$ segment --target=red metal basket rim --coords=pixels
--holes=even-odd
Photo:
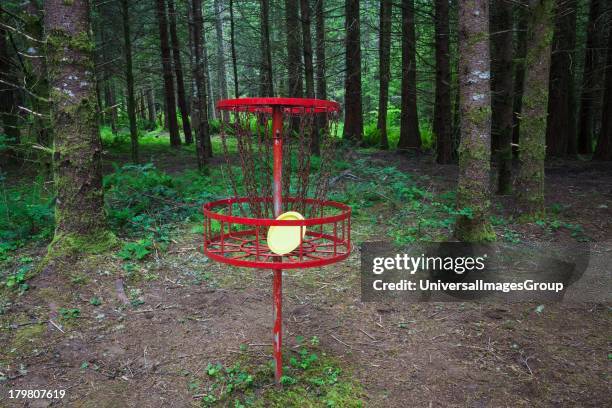
[[[289,261],[274,261],[270,262],[266,261],[239,259],[225,256],[221,253],[211,250],[205,245],[203,249],[204,254],[210,258],[219,262],[241,267],[260,268],[289,269],[319,267],[338,262],[347,258],[351,252],[351,246],[350,241],[338,241],[339,245],[345,248],[345,252],[339,252],[332,256],[321,258],[305,260]],[[327,234],[320,234],[308,231],[305,234],[312,236],[320,236],[330,240],[334,240],[334,236]],[[233,235],[243,235],[252,234],[254,230],[234,232]],[[220,238],[221,234],[211,239],[211,242]],[[286,259],[285,255],[280,259]],[[219,245],[217,242],[215,245]]]
[[[217,103],[217,109],[222,110],[234,111],[267,112],[271,112],[273,106],[280,106],[287,113],[301,113],[305,110],[317,113],[321,112],[337,112],[341,109],[339,103],[332,101],[310,98],[292,98],[270,97],[259,97],[255,98],[246,98],[228,99],[222,100]]]
[[[207,203],[203,205],[203,212],[206,217],[220,221],[245,225],[266,226],[308,226],[332,223],[344,220],[349,219],[351,214],[351,209],[348,205],[337,202],[306,198],[302,199],[293,197],[287,197],[282,200],[289,202],[297,202],[304,201],[305,203],[336,208],[342,210],[342,213],[331,216],[310,218],[302,220],[279,220],[263,218],[253,218],[231,215],[217,213],[212,211],[212,208],[222,205],[229,205],[237,203],[249,203],[252,201],[247,197],[238,197],[219,200]],[[269,197],[258,197],[254,199],[259,202],[272,201]]]

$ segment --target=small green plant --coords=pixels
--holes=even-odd
[[[101,305],[102,302],[101,302],[100,298],[93,296],[90,300],[90,304],[94,306],[98,306]]]
[[[141,239],[137,241],[125,243],[117,255],[124,260],[142,260],[151,252],[152,242],[147,239]]]
[[[21,294],[28,290],[29,288],[26,275],[30,268],[29,266],[22,266],[14,273],[8,275],[4,281],[4,285],[9,289],[14,289],[18,290],[20,294]]]
[[[130,302],[133,307],[137,307],[145,303],[143,297],[142,290],[137,288],[131,288],[129,292],[129,296]]]
[[[59,311],[60,315],[64,320],[68,320],[75,319],[79,318],[81,313],[79,308],[60,308]]]

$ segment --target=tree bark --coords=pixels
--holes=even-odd
[[[130,27],[130,21],[128,0],[121,0],[121,7],[123,27],[124,45],[125,70],[127,98],[127,111],[129,122],[131,146],[131,158],[133,163],[138,163],[139,159],[138,138],[138,134],[136,118],[136,106],[134,86],[134,81],[132,57],[132,47]]]
[[[345,23],[346,35],[345,52],[346,60],[345,95],[345,117],[343,134],[343,138],[349,140],[356,142],[361,142],[363,133],[362,97],[361,82],[361,55],[360,32],[360,18],[359,14],[360,4],[358,0],[345,0],[345,5],[346,19]]]
[[[450,84],[451,80],[450,73],[449,30],[449,5],[447,0],[435,0],[435,43],[436,77],[434,115],[433,129],[436,139],[437,162],[440,164],[448,164],[452,162],[451,112],[451,105]]]
[[[580,99],[579,122],[578,133],[577,152],[580,154],[588,154],[592,153],[592,142],[594,138],[594,101],[601,99],[601,93],[598,88],[600,79],[596,73],[603,61],[605,61],[600,50],[603,46],[600,35],[597,29],[598,24],[597,21],[601,14],[602,0],[591,0],[589,11],[589,17],[587,27],[587,35],[584,59],[584,70],[582,82],[582,89]]]
[[[610,24],[608,37],[606,66],[605,73],[605,85],[603,101],[602,118],[602,124],[596,148],[594,154],[594,159],[612,161],[612,24]]]
[[[202,0],[192,0],[193,28],[192,26],[193,38],[193,52],[194,56],[193,75],[195,86],[195,96],[193,102],[194,121],[198,167],[201,170],[205,167],[208,157],[212,157],[212,150],[209,131],[209,126],[207,108],[207,99],[206,74],[204,62],[202,42],[204,41],[202,7]]]
[[[490,84],[490,66],[489,43],[487,36],[482,34],[488,32],[489,20],[489,0],[473,0],[469,2],[459,1],[459,82],[461,117],[461,140],[459,150],[459,175],[457,195],[457,209],[471,209],[471,216],[462,215],[456,220],[455,235],[459,240],[469,242],[491,241],[495,239],[495,233],[489,222],[490,199],[489,194],[491,111]]]
[[[261,96],[274,96],[272,65],[270,39],[269,5],[269,0],[260,0],[261,16],[260,15],[261,45]]]
[[[380,136],[380,145],[381,149],[387,150],[389,146],[387,131],[387,118],[388,98],[390,75],[390,55],[392,4],[391,0],[380,0],[380,13],[379,58],[379,100],[377,126]]]
[[[520,168],[516,184],[517,211],[521,218],[526,221],[542,219],[545,213],[544,200],[544,164],[546,153],[546,132],[547,110],[551,54],[551,41],[553,30],[553,0],[532,0],[529,7],[530,11],[527,38],[527,51],[525,62],[526,67],[521,116],[521,130],[519,152]]]
[[[314,73],[313,54],[311,32],[311,19],[310,0],[300,0],[300,4],[302,28],[302,38],[304,65],[306,92],[306,98],[315,98],[315,88]],[[312,154],[320,154],[319,137],[320,127],[318,126],[320,121],[317,121],[311,135],[310,150]]]
[[[174,0],[167,0],[169,21],[169,29],[172,47],[172,52],[177,89],[178,105],[182,120],[182,125],[184,134],[185,144],[191,144],[193,140],[185,89],[184,83],[182,63],[180,53],[180,46],[177,31],[176,12],[174,2]]]
[[[298,0],[285,0],[287,49],[288,87],[288,97],[303,97],[302,61],[300,42],[299,15],[298,16],[299,7]]]
[[[228,94],[226,77],[225,56],[225,51],[223,35],[223,22],[222,17],[223,11],[221,7],[221,0],[214,0],[215,14],[216,14],[215,25],[217,40],[217,68],[219,91],[219,99],[228,99]],[[227,112],[223,111],[223,116],[228,116]]]
[[[116,243],[116,238],[107,228],[104,207],[101,164],[101,143],[98,126],[92,52],[95,47],[89,36],[90,29],[88,1],[84,0],[75,0],[69,3],[63,0],[46,0],[44,21],[47,37],[47,54],[50,68],[49,75],[50,86],[54,89],[52,108],[52,123],[54,130],[53,166],[56,195],[55,222],[56,226],[53,240],[49,247],[48,258],[62,257],[75,252],[103,252]]]
[[[324,4],[324,0],[315,0],[315,8],[316,28],[315,26],[316,36],[316,95],[318,99],[327,99],[326,68],[325,39],[325,25]]]
[[[32,70],[27,74],[26,79],[28,86],[37,97],[30,98],[32,110],[41,115],[33,115],[34,130],[37,142],[43,146],[51,146],[51,136],[49,95],[50,91],[48,79],[47,58],[32,58]],[[36,1],[32,0],[26,5],[27,20],[25,24],[25,31],[32,37],[39,40],[43,40],[44,36],[43,17],[42,11]],[[33,41],[29,44],[28,52],[34,55],[44,54],[43,49],[40,43]],[[40,156],[40,160],[44,168],[50,169],[51,159],[46,153]]]
[[[157,115],[156,112],[154,97],[154,91],[152,86],[146,90],[145,95],[147,107],[148,120],[153,124],[156,124]]]
[[[414,10],[414,0],[402,0],[402,70],[401,93],[401,111],[400,138],[398,144],[398,150],[403,151],[414,150],[419,151],[421,148],[421,140],[419,128],[417,105],[416,82],[416,44]]]
[[[513,49],[511,45],[513,41],[513,23],[512,19],[513,11],[511,0],[499,0],[492,3],[490,44],[491,48],[492,98],[492,123],[491,127],[492,141],[492,149],[497,159],[498,172],[497,193],[505,195],[510,194],[512,186],[512,147],[513,107]]]
[[[513,110],[513,133],[512,137],[513,147],[513,156],[518,157],[518,148],[516,147],[519,143],[520,127],[520,116],[522,108],[522,100],[524,84],[525,70],[525,60],[527,45],[527,38],[529,11],[527,4],[522,4],[527,0],[522,0],[518,7],[518,14],[516,42],[515,49],[515,71],[513,93],[514,93]]]
[[[229,0],[230,24],[230,40],[232,60],[233,73],[234,85],[234,92],[235,98],[239,98],[239,87],[237,67],[237,60],[235,42],[235,25],[233,7],[233,0]]]
[[[172,66],[171,54],[168,36],[168,26],[166,12],[165,0],[156,0],[157,10],[157,17],[160,34],[160,41],[163,77],[164,81],[165,105],[165,121],[166,119],[170,138],[170,145],[174,147],[180,146],[181,142],[178,127],[176,112],[176,104]]]
[[[15,99],[16,91],[12,85],[6,83],[15,84],[18,82],[12,73],[13,71],[8,50],[7,38],[8,34],[4,28],[0,27],[0,80],[5,81],[0,83],[0,115],[4,133],[9,137],[8,144],[16,145],[20,143],[20,131],[18,125],[18,119],[17,104]]]
[[[548,115],[546,137],[547,155],[553,157],[563,157],[567,154],[576,154],[576,123],[574,77],[574,71],[573,66],[575,66],[574,52],[576,41],[576,0],[556,0],[556,6],[555,29],[553,38],[549,85]]]
[[[314,98],[315,94],[314,75],[313,55],[311,33],[311,16],[309,0],[300,0],[302,31],[302,41],[303,49],[304,67],[306,90],[306,97],[310,98]]]

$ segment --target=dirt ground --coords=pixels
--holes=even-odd
[[[184,407],[200,405],[188,386],[190,373],[201,373],[210,361],[228,364],[245,354],[257,361],[269,360],[272,316],[270,271],[233,268],[209,261],[198,251],[200,236],[179,230],[167,253],[158,253],[142,264],[141,275],[156,277],[133,282],[123,277],[121,290],[116,285],[123,275],[120,262],[109,254],[48,267],[30,282],[30,290],[14,300],[2,321],[0,361],[6,381],[0,382],[0,406],[133,407]],[[612,316],[610,304],[559,303],[537,308],[538,304],[442,303],[364,303],[360,301],[358,247],[346,262],[318,269],[284,272],[284,322],[285,350],[291,350],[297,336],[320,338],[320,349],[339,360],[345,370],[363,384],[365,407],[611,407],[610,386]],[[547,169],[547,202],[565,205],[573,222],[579,222],[601,251],[612,251],[612,165],[575,161],[552,163]],[[375,164],[396,164],[400,169],[424,176],[429,190],[441,192],[451,188],[456,179],[456,166],[436,166],[430,157],[406,158],[390,153],[374,153],[367,156]],[[65,399],[51,403],[45,400],[16,401],[8,399],[8,389],[66,389]],[[352,223],[355,243],[380,239],[386,226]],[[59,306],[78,303],[82,315],[61,329],[48,321],[57,318]],[[573,240],[567,232],[560,231],[552,237],[543,237],[541,229],[525,224],[520,231],[523,241],[549,239],[561,242]],[[125,305],[125,292],[138,287],[145,303],[136,309]],[[45,247],[26,247],[22,253],[40,259]],[[513,208],[509,197],[495,198],[508,211]],[[94,295],[103,301],[98,307],[89,303]]]

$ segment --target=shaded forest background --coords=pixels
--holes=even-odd
[[[534,221],[544,214],[544,159],[567,158],[610,160],[612,153],[610,114],[612,92],[610,3],[605,0],[508,1],[482,2],[464,9],[458,1],[354,1],[292,0],[280,1],[180,0],[133,1],[121,0],[67,3],[3,1],[0,28],[0,53],[3,183],[14,184],[10,173],[24,164],[43,181],[55,170],[52,205],[61,204],[55,211],[56,234],[66,225],[66,233],[103,229],[104,221],[92,222],[92,215],[102,211],[99,157],[102,139],[105,147],[129,143],[132,163],[147,162],[138,149],[147,134],[168,137],[168,146],[195,146],[194,168],[205,169],[214,152],[213,139],[221,124],[215,105],[221,99],[251,96],[282,96],[330,99],[342,102],[344,116],[338,137],[357,146],[396,150],[407,155],[430,154],[440,164],[460,163],[457,206],[472,211],[456,229],[458,238],[473,240],[492,238],[486,221],[489,191],[517,195],[519,212]],[[84,196],[83,188],[62,191],[62,186],[78,185],[83,172],[94,174],[85,184],[91,196],[73,201],[73,196]],[[57,163],[76,163],[81,157],[87,160],[62,173]],[[16,221],[7,215],[4,229],[15,230]],[[494,163],[494,182],[489,186],[489,162]],[[6,201],[6,213],[19,207]],[[87,102],[87,113],[73,99]],[[73,147],[85,142],[82,152]],[[82,10],[62,15],[65,10]]]

